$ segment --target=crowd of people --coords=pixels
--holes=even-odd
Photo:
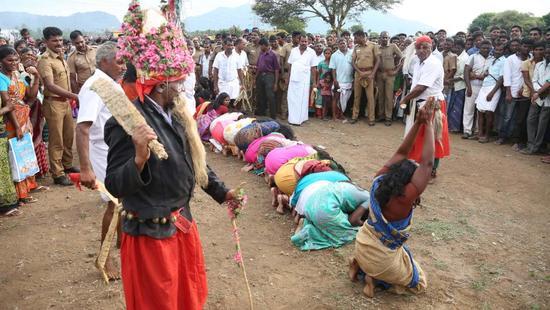
[[[350,259],[350,280],[361,278],[365,281],[364,293],[372,298],[375,286],[392,287],[398,292],[422,293],[427,287],[426,276],[405,245],[414,208],[422,192],[436,176],[440,160],[450,154],[449,134],[459,133],[464,139],[508,144],[523,154],[547,154],[550,131],[550,29],[530,28],[525,36],[520,25],[506,30],[494,25],[487,34],[480,30],[448,36],[445,30],[412,36],[405,34],[390,35],[386,30],[373,38],[363,31],[334,33],[324,36],[299,33],[262,33],[259,29],[245,30],[242,36],[219,34],[185,40],[180,29],[169,21],[164,27],[141,30],[144,14],[137,4],[130,7],[120,39],[92,42],[79,30],[72,31],[66,41],[60,28],[44,27],[42,39],[36,40],[23,28],[20,39],[12,43],[0,38],[0,213],[4,216],[21,215],[20,206],[38,201],[32,194],[50,188],[39,184],[41,178],[52,176],[54,185],[71,186],[68,174],[79,173],[82,184],[95,190],[98,182],[104,183],[111,194],[123,201],[121,245],[122,276],[128,309],[152,305],[172,309],[184,305],[189,309],[201,308],[206,298],[206,279],[198,231],[188,206],[196,183],[219,203],[235,199],[235,193],[224,185],[206,164],[204,145],[216,152],[239,157],[247,163],[243,170],[264,176],[272,195],[272,205],[280,215],[290,211],[298,226],[290,241],[303,251],[339,247],[356,240],[354,256]],[[381,122],[388,127],[401,118],[406,123],[403,143],[376,176],[370,191],[353,184],[345,169],[322,148],[298,140],[291,126],[301,126],[309,117],[355,124],[364,116],[369,127]],[[130,131],[105,104],[106,96],[93,87],[101,80],[107,80],[111,88],[133,102],[146,122]],[[31,136],[38,173],[15,182],[8,146],[10,139],[21,140],[27,133]],[[107,205],[102,224],[102,243],[115,211],[115,202],[102,195]],[[150,154],[150,141],[160,141],[169,156],[165,160]],[[110,280],[121,277],[116,264],[110,256],[105,267]],[[80,167],[74,167],[73,144],[76,140]],[[149,31],[147,39],[136,34]],[[176,296],[192,296],[183,302]],[[159,273],[173,280],[164,282]],[[550,163],[548,154],[541,161]]]

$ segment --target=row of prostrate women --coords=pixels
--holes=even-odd
[[[422,270],[404,243],[408,239],[413,209],[430,180],[434,161],[433,100],[418,111],[415,123],[394,155],[376,175],[370,191],[360,187],[347,176],[345,169],[324,150],[297,140],[292,129],[273,119],[248,117],[239,112],[228,112],[229,96],[223,92],[212,102],[205,102],[198,106],[195,115],[200,136],[205,143],[209,143],[214,151],[237,156],[248,164],[242,169],[264,177],[271,189],[272,205],[282,215],[289,209],[298,226],[291,239],[293,244],[303,250],[316,250],[339,247],[356,240],[354,254],[350,261],[349,277],[353,282],[359,278],[365,281],[364,294],[373,297],[375,287],[392,288],[399,293],[405,292],[420,293],[426,289],[426,279]],[[421,157],[418,163],[407,158],[415,143],[420,130],[423,138]]]

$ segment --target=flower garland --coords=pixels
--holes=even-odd
[[[133,63],[139,73],[146,79],[153,79],[177,77],[194,72],[194,63],[192,57],[189,52],[181,28],[177,25],[175,20],[166,21],[158,27],[153,27],[149,29],[143,29],[144,25],[145,14],[140,5],[138,0],[133,0],[129,7],[128,11],[124,18],[121,30],[122,34],[118,42],[119,50],[116,57],[125,61]]]
[[[229,217],[231,221],[233,229],[232,234],[234,242],[235,242],[236,252],[233,257],[234,260],[241,268],[245,282],[248,292],[249,301],[250,309],[253,309],[253,302],[251,290],[248,280],[247,276],[241,248],[240,241],[239,230],[237,226],[236,220],[247,203],[248,197],[245,193],[243,187],[242,189],[243,183],[235,189],[235,194],[234,199],[229,201],[225,202],[228,212]]]

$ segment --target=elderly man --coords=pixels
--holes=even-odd
[[[389,44],[389,34],[386,30],[380,33],[380,41],[381,66],[379,67],[379,71],[376,77],[376,81],[378,90],[378,114],[380,119],[385,118],[385,126],[391,126],[394,103],[393,90],[395,78],[398,73],[401,69],[403,64],[403,56],[401,51],[396,44]]]
[[[244,85],[243,65],[237,54],[233,52],[233,43],[230,39],[226,38],[223,45],[224,51],[217,54],[213,63],[213,77],[214,93],[217,94],[224,92],[228,94],[231,100],[237,99],[240,90]]]
[[[288,59],[290,77],[287,83],[288,95],[288,108],[289,112],[288,121],[290,125],[299,126],[304,122],[308,120],[308,111],[311,80],[312,76],[316,76],[317,70],[317,58],[314,50],[308,47],[308,39],[306,35],[301,35],[298,47],[293,48]]]
[[[434,111],[435,145],[435,158],[432,170],[432,178],[436,178],[436,172],[441,158],[450,155],[450,146],[447,123],[446,112],[446,102],[443,95],[444,73],[442,64],[432,53],[432,40],[427,36],[422,36],[416,39],[415,44],[416,54],[419,60],[415,65],[412,81],[411,90],[401,101],[401,108],[406,107],[412,99],[412,103],[409,106],[405,132],[405,137],[414,125],[417,111],[425,105],[427,100],[432,97],[435,99]],[[422,157],[422,152],[425,136],[424,130],[420,130],[413,147],[408,154],[408,158],[419,162]]]
[[[337,92],[333,99],[332,109],[333,111],[333,120],[339,119],[343,118],[343,113],[345,113],[350,96],[351,97],[353,81],[352,51],[348,47],[348,41],[344,38],[340,38],[338,41],[338,49],[331,57],[329,67],[332,71],[334,83],[334,88]]]
[[[98,94],[91,90],[90,87],[97,79],[104,79],[110,81],[114,87],[122,91],[121,87],[117,82],[122,76],[126,68],[125,62],[116,59],[117,48],[115,43],[111,42],[106,42],[97,49],[96,58],[96,68],[95,72],[84,84],[79,93],[79,97],[80,107],[78,115],[76,131],[76,141],[81,170],[81,181],[84,186],[94,189],[96,186],[96,180],[104,183],[106,172],[108,147],[104,140],[104,127],[106,122],[112,115]],[[106,196],[101,194],[102,201],[109,203],[103,217],[101,235],[101,243],[103,243],[115,210],[115,204]],[[109,279],[117,279],[121,276],[110,254],[105,265],[105,270]]]
[[[78,95],[72,92],[69,77],[69,68],[63,57],[63,33],[59,28],[53,27],[46,27],[43,31],[44,38],[46,43],[47,49],[38,62],[38,70],[44,85],[44,91],[43,112],[48,125],[49,135],[49,140],[48,151],[52,176],[55,184],[66,186],[71,186],[74,184],[66,177],[65,172],[79,172],[79,170],[73,167],[73,158],[72,147],[74,139],[74,128],[70,100],[78,100]]]
[[[95,57],[96,53],[95,48],[89,47],[86,43],[82,34],[78,29],[70,33],[70,38],[72,43],[76,49],[68,56],[67,61],[70,71],[71,88],[77,94],[84,83],[94,72],[96,68]]]

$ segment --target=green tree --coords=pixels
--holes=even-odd
[[[472,21],[468,29],[470,31],[477,26],[483,31],[488,31],[490,27],[495,25],[509,31],[513,25],[519,25],[525,30],[535,26],[543,26],[545,23],[544,17],[550,19],[550,16],[537,17],[530,13],[525,13],[512,10],[509,10],[497,13],[485,13],[481,14]]]
[[[362,25],[360,24],[354,24],[356,25],[352,25],[349,29],[349,32],[353,34],[354,33],[357,31],[364,31],[364,29]]]
[[[355,19],[363,12],[369,9],[380,10],[384,11],[396,4],[401,2],[401,0],[256,0],[253,10],[265,23],[269,23],[275,26],[282,25],[289,18],[294,18],[299,19],[305,22],[308,18],[318,17],[326,23],[330,25],[331,29],[340,33],[344,28],[346,21],[350,19]]]
[[[278,29],[284,30],[288,33],[291,33],[295,31],[305,32],[306,25],[305,21],[299,18],[293,17],[287,19],[287,21],[283,24],[277,25],[273,25]]]
[[[468,28],[468,31],[471,32],[477,27],[484,31],[490,26],[492,25],[491,23],[491,19],[497,14],[495,13],[483,13],[479,15],[473,20]]]
[[[550,27],[550,12],[545,15],[541,17],[546,28]]]

